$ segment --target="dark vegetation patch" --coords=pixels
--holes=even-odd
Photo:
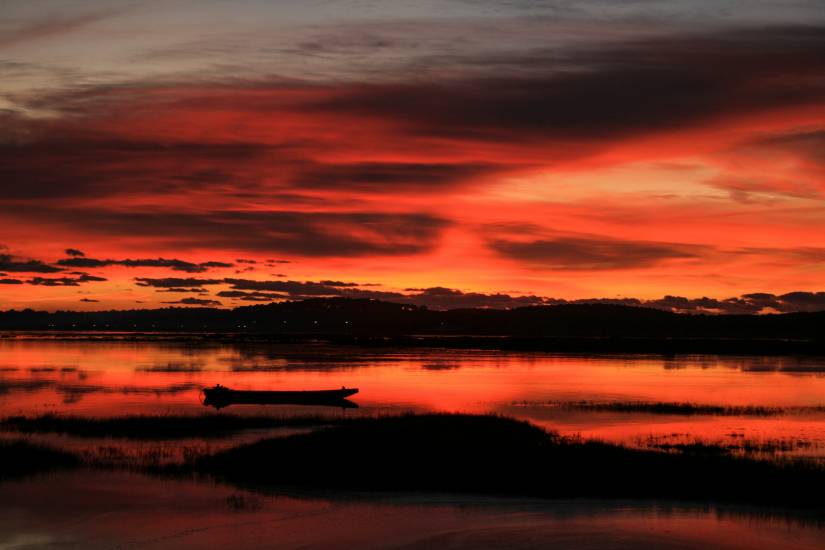
[[[742,503],[816,509],[825,508],[821,496],[825,490],[825,467],[815,462],[793,459],[755,460],[731,455],[725,447],[706,444],[674,444],[646,450],[559,436],[528,423],[503,417],[454,414],[431,414],[360,418],[242,416],[212,414],[196,416],[135,416],[104,419],[60,416],[12,417],[0,421],[0,430],[28,433],[60,433],[74,436],[128,438],[145,440],[221,436],[244,430],[289,427],[312,427],[313,431],[284,437],[272,438],[210,454],[209,445],[182,449],[182,457],[161,455],[177,447],[133,450],[137,456],[121,456],[125,450],[111,446],[112,457],[73,455],[20,441],[0,441],[0,479],[83,463],[96,467],[133,467],[142,471],[180,475],[208,475],[242,486],[268,490],[420,491],[562,498],[646,498]],[[162,453],[150,460],[139,454],[149,452]]]
[[[334,423],[337,419],[320,416],[245,416],[222,414],[188,415],[145,415],[110,417],[103,418],[53,415],[48,414],[34,417],[12,416],[0,420],[0,430],[12,431],[26,434],[33,433],[55,433],[81,437],[104,437],[142,439],[170,439],[192,437],[222,437],[241,430],[293,427],[310,427]]]
[[[702,415],[731,416],[774,416],[786,414],[811,413],[825,412],[825,407],[820,406],[802,407],[779,407],[752,405],[736,406],[690,403],[692,402],[656,402],[634,401],[614,402],[584,401],[558,401],[538,402],[519,401],[512,403],[516,406],[538,406],[555,407],[561,409],[600,412],[645,413],[668,415],[681,415],[685,416]]]
[[[77,466],[78,460],[71,454],[20,440],[0,440],[0,481],[34,474],[46,471]]]
[[[767,462],[743,459],[712,453],[670,453],[636,450],[609,444],[562,438],[525,422],[493,416],[429,414],[351,420],[336,426],[284,438],[270,439],[239,447],[197,460],[195,469],[241,485],[266,488],[300,487],[351,490],[429,491],[564,498],[575,497],[604,498],[666,498],[711,501],[730,501],[793,507],[823,507],[821,495],[825,487],[825,469],[802,461]]]
[[[746,439],[735,440],[731,442],[715,442],[695,441],[680,443],[657,443],[648,445],[648,448],[672,452],[677,452],[693,454],[733,454],[754,456],[763,455],[777,455],[781,453],[789,453],[806,450],[815,447],[814,443],[808,440],[788,439],[772,439],[768,440]],[[730,436],[736,438],[740,434],[730,434]]]
[[[762,315],[688,315],[648,308],[609,304],[572,304],[520,307],[509,310],[489,309],[458,309],[439,311],[417,306],[366,299],[317,298],[227,309],[199,307],[178,307],[148,310],[99,311],[95,312],[12,310],[0,312],[0,330],[63,331],[68,339],[83,331],[128,331],[132,334],[92,335],[92,339],[140,340],[168,338],[177,341],[241,342],[312,341],[321,338],[332,344],[368,347],[442,347],[454,349],[489,349],[583,353],[739,354],[762,355],[825,355],[825,341],[821,328],[825,318],[825,311]]]

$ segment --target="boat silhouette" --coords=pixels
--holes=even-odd
[[[245,390],[235,390],[218,384],[214,387],[201,389],[202,403],[206,406],[212,406],[218,409],[235,404],[280,404],[325,406],[343,408],[358,408],[357,404],[346,399],[360,391],[356,388],[346,388],[327,390],[279,391]]]

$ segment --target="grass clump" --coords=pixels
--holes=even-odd
[[[601,498],[664,498],[715,501],[728,501],[798,507],[824,507],[820,496],[825,488],[825,469],[802,462],[766,462],[705,453],[676,454],[632,449],[610,444],[563,438],[530,424],[502,417],[453,414],[427,414],[379,418],[355,419],[336,426],[284,438],[270,439],[224,451],[195,461],[194,469],[239,484],[266,487],[307,487],[324,489],[456,492],[560,498],[582,497]]]
[[[79,461],[73,455],[44,446],[33,444],[23,440],[0,440],[0,481],[12,479],[52,470],[72,467],[78,465]]]

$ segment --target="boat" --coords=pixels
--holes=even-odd
[[[220,408],[235,404],[284,404],[333,406],[345,408],[356,408],[357,404],[345,399],[359,392],[358,388],[347,388],[343,387],[339,389],[325,390],[277,391],[245,390],[235,390],[219,384],[211,388],[203,388],[202,393],[202,401],[204,405]]]

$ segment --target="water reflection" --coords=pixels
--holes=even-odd
[[[657,445],[675,445],[691,439],[750,448],[774,448],[783,453],[825,457],[825,362],[820,358],[801,357],[637,356],[580,356],[511,352],[341,347],[322,344],[241,344],[181,343],[166,341],[56,341],[43,338],[38,340],[0,339],[0,416],[54,413],[99,416],[135,414],[202,414],[199,391],[217,383],[243,390],[299,390],[342,386],[362,388],[353,414],[369,415],[407,411],[452,411],[508,414],[569,435],[631,443],[653,439]],[[759,407],[780,409],[782,414],[760,415],[699,412],[640,410],[588,410],[546,406],[551,402],[582,402],[608,403],[689,404],[735,408]],[[303,407],[286,404],[232,407],[235,414],[307,414]],[[313,414],[336,414],[335,408],[317,407]]]
[[[479,499],[444,496],[397,495],[379,500],[343,495],[334,499],[295,495],[272,495],[256,493],[226,485],[147,477],[125,473],[89,472],[84,474],[59,474],[0,485],[0,547],[16,547],[27,544],[41,548],[173,547],[178,548],[285,548],[308,547],[337,548],[373,547],[416,548],[638,548],[661,549],[708,548],[761,550],[778,548],[819,549],[825,532],[818,518],[733,507],[694,506],[669,503]]]

